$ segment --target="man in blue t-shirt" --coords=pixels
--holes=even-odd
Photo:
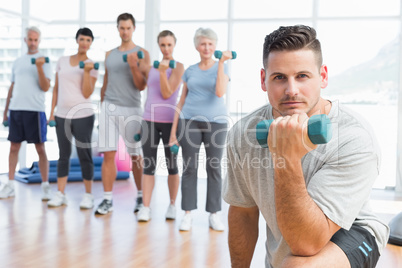
[[[50,197],[50,187],[48,181],[49,166],[44,143],[46,141],[47,125],[45,110],[45,93],[50,89],[50,79],[52,74],[49,62],[38,50],[41,34],[39,29],[35,27],[26,28],[26,36],[24,40],[27,45],[28,52],[16,60],[12,66],[11,85],[9,89],[3,116],[3,126],[9,126],[9,134],[8,139],[11,143],[9,157],[9,180],[0,191],[0,198],[7,198],[15,196],[14,185],[15,170],[18,160],[18,155],[22,142],[34,143],[39,157],[39,167],[42,178],[42,189],[43,193],[42,200],[48,200]]]

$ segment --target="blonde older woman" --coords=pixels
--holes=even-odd
[[[197,182],[198,158],[200,147],[203,142],[206,153],[207,189],[206,211],[210,213],[209,224],[212,229],[218,231],[223,231],[225,227],[216,213],[221,210],[221,193],[222,181],[220,164],[227,132],[227,110],[223,97],[226,92],[229,79],[227,68],[225,61],[232,58],[232,54],[229,50],[224,52],[218,62],[213,57],[217,42],[217,34],[209,28],[199,28],[196,32],[194,38],[195,47],[200,56],[200,62],[190,66],[186,70],[182,78],[183,86],[181,97],[177,106],[170,139],[170,145],[178,145],[182,146],[183,170],[181,187],[182,197],[182,209],[186,212],[180,224],[180,231],[187,231],[191,230],[192,220],[191,211],[197,208]]]

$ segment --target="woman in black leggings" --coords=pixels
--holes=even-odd
[[[76,39],[78,46],[78,53],[74,55],[62,57],[59,60],[56,69],[56,78],[53,92],[52,107],[49,121],[55,120],[56,124],[56,131],[59,148],[59,158],[57,166],[57,177],[58,191],[48,202],[48,206],[53,207],[57,207],[63,205],[67,205],[67,199],[64,192],[67,182],[70,165],[71,146],[72,138],[74,137],[81,167],[82,175],[85,187],[85,193],[80,204],[80,208],[89,209],[93,207],[93,197],[91,193],[92,182],[94,174],[94,169],[91,148],[91,138],[94,121],[94,111],[90,97],[94,90],[95,84],[97,79],[98,71],[94,69],[94,63],[87,57],[87,53],[93,41],[93,35],[91,30],[87,28],[80,28],[76,34]],[[81,60],[84,64],[82,69],[80,65]]]
[[[165,215],[166,219],[175,219],[176,213],[175,202],[180,182],[177,165],[177,161],[176,156],[171,153],[169,147],[169,139],[177,101],[179,89],[182,82],[181,77],[184,72],[184,67],[182,63],[175,62],[175,66],[170,64],[173,60],[173,52],[176,42],[176,37],[171,31],[165,30],[160,33],[157,38],[158,44],[163,55],[163,59],[159,64],[149,68],[147,72],[147,81],[148,93],[143,116],[143,123],[141,137],[142,146],[144,158],[144,164],[142,184],[143,198],[143,206],[138,213],[138,221],[149,221],[151,218],[151,212],[150,205],[152,193],[155,183],[155,170],[159,162],[157,158],[157,151],[160,140],[162,139],[164,146],[166,164],[168,172],[168,184],[170,200],[168,209]]]

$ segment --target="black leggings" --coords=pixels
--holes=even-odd
[[[173,175],[178,174],[177,159],[177,155],[172,154],[170,150],[169,143],[171,128],[173,123],[164,123],[154,122],[143,120],[142,122],[141,135],[141,139],[144,158],[144,164],[143,173],[147,175],[154,175],[158,161],[157,163],[157,152],[160,139],[162,139],[164,146],[166,166],[168,171],[169,175]]]
[[[70,165],[70,158],[72,150],[72,137],[74,137],[78,156],[80,163],[83,179],[88,180],[93,180],[94,174],[94,167],[92,155],[91,142],[92,132],[94,124],[94,115],[88,117],[75,119],[68,119],[57,117],[55,117],[56,125],[56,131],[59,149],[59,159],[57,165],[57,177],[63,177],[68,176]]]

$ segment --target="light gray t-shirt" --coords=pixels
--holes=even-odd
[[[140,46],[137,46],[132,49],[127,51],[120,51],[116,48],[112,50],[106,59],[105,63],[107,70],[108,75],[107,79],[107,87],[105,93],[105,100],[107,100],[111,103],[121,106],[130,107],[141,107],[141,94],[139,89],[135,86],[132,73],[128,63],[123,61],[123,55],[132,53],[140,50]]]
[[[372,186],[379,173],[380,161],[380,149],[370,126],[364,119],[353,111],[334,101],[328,116],[331,120],[333,131],[332,139],[326,144],[320,145],[302,158],[302,166],[308,192],[311,197],[329,219],[344,229],[349,230],[352,224],[354,223],[368,230],[376,239],[380,252],[386,245],[389,233],[389,229],[387,225],[379,220],[370,207],[369,200]],[[274,170],[271,156],[268,148],[261,148],[256,139],[256,124],[262,120],[273,119],[271,105],[266,105],[243,118],[235,124],[228,134],[227,149],[228,165],[227,176],[224,181],[223,192],[223,197],[226,202],[234,206],[243,207],[249,207],[258,206],[267,224],[267,247],[266,267],[278,267],[286,255],[290,254],[290,250],[279,229],[276,220],[274,194]]]
[[[45,112],[46,109],[45,104],[45,93],[40,87],[38,73],[36,65],[31,63],[31,59],[34,58],[43,57],[43,55],[39,52],[35,54],[26,54],[15,60],[12,67],[11,80],[14,84],[13,89],[12,96],[10,100],[9,110],[20,111],[30,111]],[[50,63],[45,63],[43,66],[45,76],[51,81],[52,71]]]

